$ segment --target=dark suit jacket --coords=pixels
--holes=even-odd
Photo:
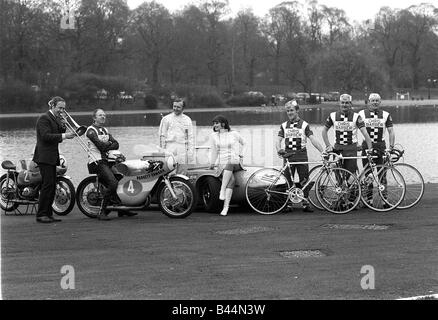
[[[58,145],[62,140],[62,135],[66,130],[65,126],[61,124],[49,110],[38,118],[36,126],[37,136],[37,143],[34,152],[33,161],[37,163],[41,163],[53,165],[59,165],[59,154]]]

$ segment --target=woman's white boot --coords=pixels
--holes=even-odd
[[[225,191],[225,196],[223,209],[220,214],[220,215],[225,216],[227,215],[229,207],[230,202],[232,197],[233,189],[229,188],[228,187]]]
[[[225,195],[226,185],[224,185],[224,187],[221,186],[219,197],[220,200],[225,200]]]

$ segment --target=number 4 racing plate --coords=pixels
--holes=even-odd
[[[141,183],[136,180],[129,180],[123,184],[123,193],[124,193],[129,196],[135,196],[139,194],[142,190],[142,186]]]

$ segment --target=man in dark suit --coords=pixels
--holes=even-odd
[[[41,173],[42,179],[42,183],[39,198],[39,205],[36,217],[36,221],[42,223],[48,223],[61,221],[62,220],[53,218],[52,204],[55,196],[56,188],[56,166],[59,165],[59,155],[58,144],[65,139],[71,139],[76,135],[72,132],[66,133],[66,128],[64,122],[61,117],[61,113],[65,110],[65,102],[63,98],[59,97],[54,97],[48,103],[50,110],[43,114],[38,118],[36,126],[37,138],[37,143],[34,152],[33,161],[37,163]]]

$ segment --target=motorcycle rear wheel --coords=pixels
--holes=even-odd
[[[196,197],[195,189],[192,184],[188,181],[180,177],[170,177],[169,179],[173,189],[178,199],[173,199],[173,198],[166,184],[163,181],[159,186],[157,192],[157,196],[159,207],[162,213],[166,215],[171,218],[184,218],[190,215],[193,211],[197,204]]]

